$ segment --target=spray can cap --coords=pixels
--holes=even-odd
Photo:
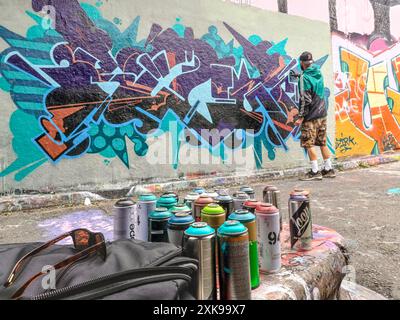
[[[252,188],[249,186],[242,186],[240,189],[240,191],[247,193],[253,194],[254,192],[253,188]]]
[[[197,197],[198,199],[200,195],[199,194],[195,192],[192,192],[190,193],[185,196],[185,200],[192,200],[192,201],[197,199]]]
[[[197,204],[208,204],[214,202],[214,199],[213,199],[207,195],[205,194],[203,194],[198,197],[198,199],[194,202]]]
[[[232,197],[229,195],[228,194],[224,195],[221,194],[215,199],[219,202],[230,202],[232,201]]]
[[[201,194],[205,192],[204,188],[200,187],[196,187],[193,189],[193,193],[194,192],[198,194]]]
[[[236,220],[242,223],[247,223],[255,220],[256,219],[255,215],[247,210],[237,210],[230,214],[228,218],[230,220]]]
[[[266,187],[265,185],[264,192],[266,192],[271,188],[275,188],[275,186],[271,185],[267,185]]]
[[[214,203],[210,203],[201,210],[201,214],[202,213],[210,215],[215,215],[224,214],[225,212],[224,208],[219,205],[220,204]]]
[[[205,194],[210,197],[213,198],[214,198],[218,197],[218,193],[214,191],[206,191]]]
[[[311,196],[310,195],[310,191],[298,188],[297,188],[293,190],[290,195],[292,195],[292,194],[296,196],[301,195],[307,197]]]
[[[195,222],[187,229],[186,229],[184,233],[188,236],[203,237],[211,235],[215,233],[215,230],[211,227],[205,222]]]
[[[157,208],[149,214],[149,217],[153,219],[164,219],[169,218],[173,215],[172,214],[167,208],[159,207],[161,208]]]
[[[218,234],[223,235],[240,235],[246,233],[248,230],[243,224],[236,220],[228,220],[222,225],[218,228]]]
[[[238,191],[234,193],[233,196],[235,198],[245,199],[249,199],[250,198],[248,194],[242,191]]]
[[[250,208],[256,208],[261,202],[257,200],[253,199],[251,199],[244,202],[243,206]]]
[[[153,201],[157,200],[156,196],[154,194],[150,193],[144,193],[139,195],[139,200],[142,201]]]
[[[191,209],[185,204],[180,203],[176,204],[169,210],[173,213],[175,213],[183,211],[189,211],[190,213]]]
[[[130,207],[135,205],[135,202],[128,198],[121,198],[123,199],[119,199],[114,205],[115,208],[119,208]]]
[[[187,212],[180,212],[178,213],[177,213],[170,218],[168,222],[170,224],[190,224],[194,222],[194,218]]]
[[[255,212],[257,214],[271,214],[278,213],[279,211],[276,207],[269,203],[261,203],[256,207]]]

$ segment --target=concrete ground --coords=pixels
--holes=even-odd
[[[306,182],[301,182],[295,179],[267,181],[263,184],[252,185],[256,190],[256,194],[259,199],[264,185],[272,183],[280,189],[282,194],[281,207],[287,220],[287,195],[292,189],[300,187],[312,190],[312,206],[313,222],[336,230],[348,240],[346,246],[350,254],[350,263],[348,279],[379,293],[390,299],[400,299],[400,278],[398,270],[400,263],[400,232],[399,211],[400,189],[400,161],[380,166],[349,171],[340,172],[336,179],[327,179],[322,181]],[[51,238],[65,230],[70,230],[78,226],[91,228],[95,231],[104,231],[109,239],[112,235],[112,205],[115,200],[110,200],[88,207],[63,208],[29,211],[0,215],[0,243],[39,241]],[[232,192],[238,187],[231,187]]]

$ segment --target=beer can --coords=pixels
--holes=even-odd
[[[139,199],[137,205],[136,213],[135,230],[135,239],[143,241],[148,241],[148,217],[150,212],[154,211],[156,207],[156,203],[157,199],[155,195],[149,193],[147,194],[143,194],[139,195]]]
[[[226,218],[226,213],[223,207],[216,203],[211,203],[203,208],[201,212],[201,220],[208,223],[208,225],[216,230],[225,222]]]
[[[280,217],[279,215],[280,223],[280,229],[282,232],[282,213],[280,209],[280,192],[277,187],[273,186],[269,186],[269,188],[267,189],[263,199],[264,203],[270,203],[277,208],[280,212]]]
[[[183,255],[198,260],[198,267],[191,289],[193,296],[198,300],[217,300],[216,279],[216,275],[215,250],[216,246],[215,237],[215,230],[209,226],[204,222],[195,222],[184,232],[183,247]]]
[[[221,300],[251,300],[250,260],[249,255],[249,236],[247,228],[238,221],[230,220],[224,223],[218,230],[218,248],[219,256],[218,263],[220,294]]]
[[[226,213],[226,218],[234,211],[234,207],[233,200],[231,196],[227,194],[225,195],[221,195],[221,194],[216,198],[216,202],[222,207],[223,207]]]
[[[179,201],[179,197],[177,193],[173,192],[165,192],[161,195],[164,196],[164,195],[174,197],[176,199],[176,203],[180,202]]]
[[[233,198],[234,210],[239,210],[243,209],[243,205],[245,201],[249,200],[250,198],[246,193],[242,192],[237,192],[233,194]]]
[[[243,205],[243,209],[246,210],[247,210],[254,214],[255,212],[256,207],[262,203],[259,201],[254,199],[250,199],[250,200],[245,201]]]
[[[268,191],[270,188],[274,188],[276,186],[270,185],[268,185],[264,187],[263,192],[263,201],[266,203],[271,203],[267,201],[265,201],[266,197],[266,195]]]
[[[177,204],[177,200],[176,199],[173,195],[169,194],[164,194],[157,200],[156,204],[156,208],[165,208],[169,209],[176,205]]]
[[[169,242],[168,237],[168,230],[167,232],[168,221],[173,215],[166,207],[155,208],[155,210],[149,214],[149,233],[148,242]]]
[[[263,203],[256,207],[257,230],[257,234],[259,250],[259,256],[260,272],[265,273],[277,273],[281,268],[281,246],[280,237],[279,214],[279,210],[271,204]]]
[[[201,187],[195,187],[193,190],[193,192],[198,194],[200,195],[205,193],[205,189]]]
[[[190,214],[191,216],[192,212],[191,209],[185,204],[179,203],[175,205],[169,209],[172,214],[177,214],[179,212],[185,212]]]
[[[240,222],[248,229],[249,237],[249,247],[250,265],[251,285],[252,290],[256,288],[260,285],[259,262],[258,253],[257,232],[256,221],[256,216],[250,212],[246,210],[237,210],[230,214],[228,218],[230,220],[235,220]]]
[[[217,192],[210,190],[206,191],[205,194],[209,197],[214,199],[215,200],[219,195]]]
[[[194,202],[193,207],[193,215],[195,219],[196,223],[197,222],[201,221],[201,212],[204,207],[211,203],[215,203],[214,199],[211,198],[204,194],[201,194],[198,199]]]
[[[248,196],[249,194],[250,199],[255,199],[255,194],[254,189],[248,186],[243,186],[240,188],[240,192],[241,191],[247,194]]]
[[[197,193],[193,192],[188,194],[187,194],[184,199],[184,203],[191,209],[193,210],[193,206],[194,202],[198,199],[200,195]]]
[[[113,236],[114,240],[125,239],[135,239],[135,225],[134,221],[136,216],[134,210],[135,204],[132,200],[127,198],[124,198],[117,201],[114,206],[113,211],[113,226],[114,224],[113,232]]]
[[[310,200],[308,191],[293,191],[290,195],[288,204],[290,221],[289,222],[290,227],[291,249],[295,248],[300,251],[307,251],[312,249],[312,217],[310,207]]]
[[[178,212],[172,216],[168,221],[168,227],[167,225],[168,234],[168,238],[169,242],[176,245],[177,246],[182,246],[184,231],[194,222],[194,218],[187,212]]]

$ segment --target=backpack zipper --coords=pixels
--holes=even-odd
[[[106,288],[100,292],[96,292],[87,294],[79,295],[72,298],[67,298],[67,300],[93,300],[97,299],[114,294],[118,292],[140,286],[157,282],[162,282],[174,280],[178,280],[180,279],[189,282],[193,279],[191,277],[185,274],[175,273],[170,274],[160,275],[155,275],[141,278],[127,282],[123,284],[110,287]]]
[[[88,281],[75,285],[55,290],[30,298],[30,300],[45,300],[50,299],[65,298],[69,295],[79,295],[79,291],[91,291],[96,289],[100,286],[105,287],[110,286],[123,281],[132,281],[134,280],[139,282],[148,278],[151,280],[163,275],[162,273],[165,273],[169,275],[174,274],[174,279],[179,278],[190,281],[191,277],[187,275],[192,273],[192,268],[186,267],[160,267],[156,268],[144,268],[131,270],[109,275],[96,279]],[[123,284],[116,287],[119,292],[118,288],[127,284]],[[176,273],[180,271],[182,273]]]
[[[103,281],[107,281],[107,280],[117,276],[122,276],[128,272],[132,272],[132,270],[122,272],[110,275],[103,276],[98,278],[89,280],[78,284],[63,288],[54,290],[46,293],[40,294],[28,299],[35,300],[42,300],[59,296],[86,286],[90,286]],[[177,250],[166,255],[154,261],[146,266],[145,268],[149,268],[162,265],[175,257],[179,256],[182,252],[182,248],[178,248]],[[144,268],[134,269],[135,270],[143,270]]]

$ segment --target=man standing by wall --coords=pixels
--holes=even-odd
[[[331,156],[330,152],[327,146],[327,110],[324,97],[324,80],[319,67],[314,63],[312,54],[308,52],[304,52],[300,57],[300,61],[302,72],[299,82],[300,98],[300,102],[298,119],[295,124],[301,127],[301,146],[306,149],[311,162],[312,169],[300,180],[305,181],[320,180],[324,177],[331,178],[335,178],[335,172],[332,167]],[[324,162],[324,167],[322,171],[319,171],[316,146],[320,147]]]

